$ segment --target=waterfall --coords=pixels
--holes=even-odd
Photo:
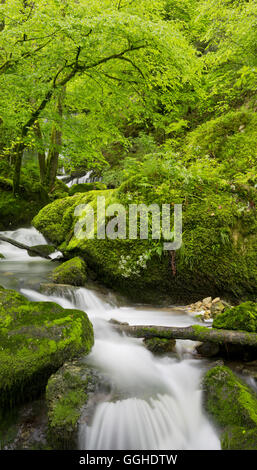
[[[85,174],[85,175],[81,177],[75,178],[68,183],[67,184],[67,185],[69,188],[73,186],[75,184],[83,184],[91,182],[91,181],[90,177],[93,171],[91,170]]]
[[[29,228],[21,228],[14,231],[5,231],[0,233],[7,237],[20,242],[28,246],[42,245],[46,245],[47,242],[41,233],[32,227]],[[24,261],[28,260],[33,261],[37,261],[41,258],[35,257],[33,258],[28,255],[27,250],[22,250],[6,242],[0,241],[0,252],[4,255],[7,260],[18,261]]]
[[[46,296],[31,290],[23,289],[22,293],[32,300],[54,301],[66,308],[78,308],[86,311],[94,325],[95,337],[95,344],[91,353],[85,360],[91,365],[105,372],[122,397],[114,402],[108,401],[99,404],[90,423],[81,422],[79,432],[79,449],[95,450],[134,449],[140,450],[187,449],[221,449],[217,432],[209,422],[203,411],[200,384],[201,378],[206,366],[205,361],[188,358],[193,348],[193,341],[179,342],[177,356],[156,357],[144,347],[142,340],[119,335],[107,321],[113,318],[135,324],[155,324],[183,326],[191,324],[194,320],[185,314],[173,309],[164,309],[124,307],[118,308],[102,298],[98,292],[83,288],[63,287],[57,287],[56,295]]]
[[[94,326],[95,344],[91,352],[84,360],[89,364],[105,374],[112,385],[114,393],[107,397],[102,397],[90,418],[82,417],[79,428],[78,445],[80,449],[99,449],[103,450],[126,449],[140,450],[187,449],[221,449],[218,434],[204,413],[202,405],[201,378],[208,364],[205,360],[195,359],[193,353],[195,345],[192,341],[176,341],[176,353],[169,356],[157,357],[145,348],[142,340],[121,335],[116,332],[109,320],[114,319],[132,324],[147,324],[169,326],[189,326],[196,321],[182,309],[174,308],[158,308],[142,306],[119,306],[114,303],[113,296],[106,291],[68,286],[57,286],[53,294],[47,295],[38,292],[40,282],[46,281],[48,274],[52,270],[53,262],[36,258],[30,258],[25,250],[21,250],[5,243],[0,243],[0,251],[6,258],[0,261],[0,285],[15,288],[32,301],[53,301],[65,308],[75,308],[86,311]],[[23,229],[3,233],[9,237],[29,245],[46,244],[44,237],[33,228]]]

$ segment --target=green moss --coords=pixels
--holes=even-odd
[[[72,259],[61,264],[61,265],[54,269],[51,276],[53,282],[60,284],[68,284],[76,286],[83,286],[87,279],[87,269],[86,264],[81,258],[77,257]]]
[[[149,351],[150,351],[154,354],[159,355],[163,355],[168,354],[175,351],[176,340],[169,340],[165,338],[160,338],[154,337],[156,338],[146,338],[144,339],[144,343]]]
[[[256,134],[257,120],[255,111],[243,106],[241,109],[224,113],[218,117],[210,120],[199,126],[193,131],[187,135],[185,152],[188,158],[198,158],[207,155],[224,163],[226,172],[233,175],[237,172],[249,171],[256,158],[256,151],[257,139]]]
[[[72,196],[77,193],[83,193],[94,190],[106,190],[107,188],[105,184],[100,182],[96,182],[92,183],[76,184],[74,184],[69,190],[69,195]]]
[[[77,440],[78,422],[81,415],[83,406],[86,404],[88,397],[88,390],[91,386],[93,381],[91,369],[84,363],[80,361],[75,361],[67,363],[53,375],[49,379],[46,391],[46,397],[48,409],[48,441],[54,449],[75,449],[77,446]]]
[[[5,259],[4,255],[0,253],[0,260],[3,259]]]
[[[257,428],[253,429],[246,429],[242,427],[236,426],[231,426],[225,430],[221,437],[221,446],[223,450],[257,450]]]
[[[228,309],[221,313],[214,319],[213,326],[215,328],[219,328],[231,330],[241,330],[255,333],[257,330],[257,303],[248,301],[250,302],[245,302],[235,307]]]
[[[88,353],[93,345],[93,331],[92,326],[85,313],[77,310],[67,310],[52,302],[31,302],[16,292],[0,288],[0,342],[1,346],[0,353],[0,408],[12,407],[16,403],[20,402],[28,398],[31,399],[44,389],[49,376],[56,370],[69,358]]]
[[[229,368],[222,366],[216,366],[208,371],[205,376],[203,382],[203,386],[205,393],[205,405],[206,409],[212,416],[216,422],[218,424],[224,428],[229,425],[243,427],[250,429],[257,427],[257,395],[245,384],[235,376]]]

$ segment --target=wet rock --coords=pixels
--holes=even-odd
[[[0,427],[0,435],[1,449],[6,450],[42,450],[49,449],[47,442],[47,412],[46,405],[44,397],[21,406],[20,407],[10,411],[3,416],[1,416]]]
[[[201,355],[205,357],[214,357],[218,355],[220,351],[220,348],[218,344],[209,342],[205,342],[196,347],[197,352]]]

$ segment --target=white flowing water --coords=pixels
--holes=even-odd
[[[85,358],[86,362],[108,375],[118,394],[116,402],[108,401],[98,404],[91,421],[80,425],[79,436],[79,449],[100,450],[130,449],[137,450],[221,449],[217,432],[204,414],[202,404],[201,379],[208,363],[195,358],[192,352],[195,344],[190,341],[177,341],[177,354],[158,358],[146,349],[141,340],[119,335],[107,320],[114,319],[132,324],[147,324],[169,326],[187,326],[194,323],[194,319],[181,310],[174,308],[162,309],[136,306],[118,307],[113,304],[113,298],[96,290],[81,288],[57,288],[56,295],[47,296],[39,293],[31,287],[27,263],[24,258],[24,275],[29,282],[23,282],[20,290],[27,297],[34,301],[54,301],[66,308],[77,308],[86,311],[93,324],[95,335],[95,344],[91,353]],[[10,237],[19,232],[19,237],[24,237],[22,241],[28,244],[28,240],[38,245],[38,234],[32,228],[27,231],[8,233]],[[3,267],[14,256],[9,253],[5,260],[0,261],[0,285],[6,278]],[[43,280],[48,270],[44,268],[53,262],[35,260],[34,264],[44,266]],[[0,243],[0,252],[7,256],[4,246]]]
[[[85,175],[81,177],[75,178],[66,185],[70,188],[75,184],[83,184],[91,182],[90,175],[91,177],[92,171],[91,169],[90,171],[85,174]]]

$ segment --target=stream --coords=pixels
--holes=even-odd
[[[47,277],[58,262],[29,256],[27,252],[0,241],[0,251],[5,257],[0,263],[0,285],[7,288],[16,289],[32,301],[53,301],[66,308],[77,308],[86,312],[94,326],[95,344],[91,353],[85,358],[86,362],[107,374],[111,381],[120,392],[120,397],[114,402],[103,402],[97,405],[90,425],[81,424],[79,431],[79,448],[90,450],[165,450],[207,450],[221,449],[218,432],[205,415],[202,404],[201,379],[209,363],[194,355],[194,343],[190,341],[176,341],[176,353],[162,357],[156,357],[144,347],[142,340],[121,336],[115,332],[108,320],[114,319],[134,325],[188,326],[196,322],[193,317],[188,315],[185,310],[174,307],[164,308],[124,305],[120,306],[113,294],[98,286],[86,288],[58,287],[55,295],[49,295],[39,292],[40,284],[47,282]],[[43,236],[33,228],[22,228],[15,231],[2,232],[2,234],[31,246],[47,243]]]

